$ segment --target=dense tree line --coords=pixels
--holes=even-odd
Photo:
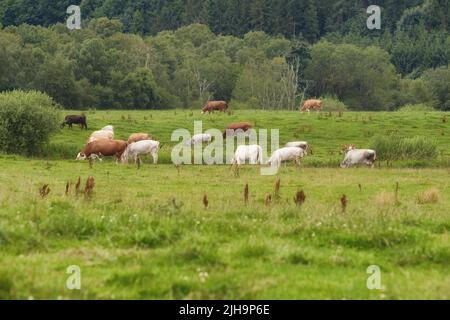
[[[0,20],[3,27],[0,31],[0,90],[34,89],[46,92],[62,105],[77,108],[158,108],[195,107],[210,99],[232,100],[237,106],[265,108],[293,108],[305,97],[330,96],[341,100],[354,110],[389,110],[408,104],[426,103],[442,109],[450,108],[448,93],[450,48],[448,0],[378,0],[383,9],[382,30],[369,31],[366,27],[368,1],[316,0],[245,0],[181,0],[153,1],[81,0],[83,30],[71,31],[65,27],[66,9],[73,1],[25,0],[5,0],[0,5]]]

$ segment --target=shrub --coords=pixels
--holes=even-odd
[[[376,136],[372,141],[372,148],[377,151],[377,158],[382,161],[405,160],[427,160],[436,159],[438,155],[438,149],[435,141],[425,137],[419,136],[409,138],[405,138],[393,136]]]
[[[418,104],[409,104],[405,105],[398,109],[398,112],[432,112],[437,110],[435,109],[429,105],[422,103]]]
[[[59,115],[58,108],[50,97],[42,93],[34,91],[27,92],[19,91],[8,92],[0,93],[0,152],[28,155],[34,155],[40,152],[43,145],[48,142],[50,135],[58,129]]]
[[[323,103],[323,111],[329,111],[327,112],[338,111],[347,111],[348,109],[348,107],[341,101],[338,98],[330,96],[326,96],[326,97],[322,99]]]

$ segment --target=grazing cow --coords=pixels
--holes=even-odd
[[[112,125],[108,125],[101,129],[101,131],[109,131],[114,132],[114,127]]]
[[[237,165],[239,166],[245,164],[248,159],[251,165],[262,164],[263,162],[263,151],[261,146],[257,145],[252,145],[248,146],[246,145],[242,145],[237,148],[235,155],[232,161],[232,166]]]
[[[101,140],[114,140],[114,132],[110,131],[103,130],[99,130],[92,133],[88,140],[88,144],[89,143]]]
[[[235,136],[237,132],[242,131],[246,133],[250,130],[253,129],[253,125],[251,123],[247,122],[242,122],[240,123],[233,123],[231,124],[226,128],[224,133],[223,136],[225,138],[229,136]]]
[[[145,133],[137,133],[130,135],[130,136],[128,140],[128,144],[130,144],[141,141],[147,140],[151,140],[152,138],[149,134]]]
[[[228,105],[226,101],[209,101],[204,107],[202,110],[202,114],[209,113],[213,113],[216,111],[224,112],[228,109]]]
[[[122,163],[128,163],[129,157],[133,158],[136,164],[141,161],[140,160],[139,156],[143,155],[147,155],[151,154],[153,158],[154,164],[158,164],[158,154],[160,146],[160,142],[151,140],[143,140],[130,144],[125,151],[122,156]]]
[[[304,157],[306,153],[302,148],[294,147],[286,147],[278,150],[274,152],[272,156],[267,163],[271,165],[280,168],[283,161],[294,161],[296,162],[296,166],[299,167],[300,165],[300,159]]]
[[[312,150],[308,143],[309,142],[303,141],[298,141],[294,142],[290,142],[285,145],[285,147],[295,147],[300,148],[304,150],[306,154],[306,156],[309,151],[312,155]]]
[[[376,151],[368,149],[356,149],[355,145],[348,145],[344,146],[343,150],[345,157],[341,164],[341,168],[347,168],[358,165],[365,165],[369,166],[373,168],[376,160]]]
[[[190,139],[186,141],[186,145],[197,145],[205,143],[208,143],[212,141],[212,135],[210,134],[198,134],[196,135],[195,135]]]
[[[118,140],[98,140],[87,144],[80,152],[77,157],[77,160],[98,159],[104,156],[107,157],[111,157],[115,156],[117,161],[121,158],[126,149],[128,145],[126,141]]]
[[[322,109],[322,100],[306,100],[301,108],[301,112],[309,112],[312,110],[321,111]]]
[[[71,128],[73,127],[73,124],[77,124],[81,125],[82,130],[83,128],[87,130],[88,129],[87,125],[86,116],[84,115],[68,115],[70,116],[66,116],[64,121],[61,125],[61,129],[65,127],[65,125],[68,125],[70,129]]]

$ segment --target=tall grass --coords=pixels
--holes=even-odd
[[[408,104],[401,107],[396,111],[401,112],[431,112],[438,111],[431,106],[423,103],[420,104]]]
[[[348,107],[341,101],[336,97],[331,96],[327,96],[322,99],[323,103],[323,111],[337,111],[341,112],[349,110],[348,109]]]
[[[429,138],[421,136],[411,137],[413,138],[393,136],[377,136],[372,139],[371,147],[377,151],[377,159],[383,161],[406,160],[433,160],[437,158],[438,154],[438,150],[437,143],[433,140]]]

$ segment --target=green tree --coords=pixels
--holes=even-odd
[[[317,97],[325,95],[335,95],[342,101],[353,109],[360,110],[387,110],[395,107],[395,103],[394,94],[399,85],[399,79],[395,72],[395,68],[390,62],[388,53],[379,48],[375,47],[360,48],[355,46],[346,44],[336,45],[326,42],[320,42],[312,47],[311,56],[311,61],[308,66],[306,72],[306,78],[313,81],[312,94]]]
[[[446,111],[450,111],[450,70],[448,66],[438,68],[429,70],[424,73],[423,78],[427,85],[430,91],[433,95],[433,106],[442,110]]]
[[[122,108],[133,109],[150,109],[158,107],[160,102],[156,94],[156,85],[151,71],[147,69],[139,69],[129,74],[121,81],[119,86],[120,90],[117,94],[117,98]]]

